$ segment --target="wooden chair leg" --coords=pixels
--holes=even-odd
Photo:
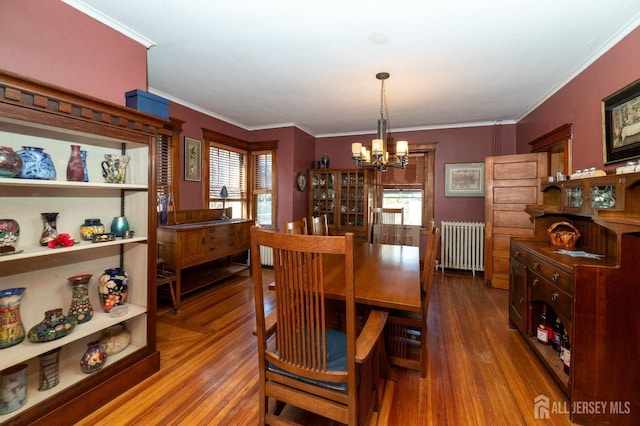
[[[178,309],[175,291],[173,282],[170,282],[169,285],[170,293],[172,301],[174,308],[173,310],[176,315],[178,314]]]

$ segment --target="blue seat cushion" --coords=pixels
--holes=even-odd
[[[346,334],[338,330],[326,329],[327,353],[327,369],[331,371],[336,371],[347,372],[347,359]],[[346,393],[347,391],[347,384],[312,380],[307,378],[296,375],[279,368],[271,363],[267,363],[267,368],[272,371],[301,381],[307,383]]]

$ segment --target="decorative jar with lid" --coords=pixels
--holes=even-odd
[[[80,226],[80,234],[82,239],[88,241],[92,240],[93,235],[98,234],[102,234],[105,230],[104,226],[99,218],[94,218],[90,219],[85,219],[84,224]]]

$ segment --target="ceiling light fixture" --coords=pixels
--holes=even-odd
[[[364,146],[360,142],[352,143],[352,157],[359,167],[367,169],[375,169],[379,171],[385,171],[390,167],[403,169],[408,162],[408,141],[399,141],[396,143],[395,158],[396,162],[389,162],[389,152],[387,149],[387,123],[384,113],[386,103],[385,80],[389,78],[389,73],[385,72],[381,72],[375,75],[381,82],[380,109],[380,117],[377,128],[378,134],[378,139],[373,139],[371,150]]]

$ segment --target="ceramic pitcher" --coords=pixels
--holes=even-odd
[[[102,172],[105,182],[121,184],[125,183],[126,170],[129,159],[128,155],[114,154],[104,154],[105,160],[101,162],[102,168]]]

